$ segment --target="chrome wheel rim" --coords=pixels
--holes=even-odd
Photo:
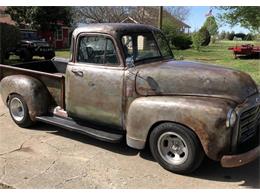
[[[164,133],[159,137],[157,145],[160,156],[168,163],[174,165],[178,165],[182,164],[187,160],[188,156],[188,150],[187,145],[183,138],[179,135],[175,133],[171,132],[167,132],[165,133]]]
[[[11,114],[15,121],[19,122],[22,121],[25,115],[24,108],[22,103],[20,99],[16,98],[13,98],[10,103],[9,106],[10,106],[10,110]]]

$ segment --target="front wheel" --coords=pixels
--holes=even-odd
[[[200,143],[197,137],[194,132],[187,128],[178,124],[172,123],[163,123],[154,128],[151,133],[149,143],[150,141],[150,148],[153,156],[160,165],[167,170],[175,173],[184,174],[190,173],[196,170],[200,165],[203,160],[204,156],[204,152]]]
[[[10,96],[9,103],[8,105],[10,114],[14,122],[19,126],[24,128],[29,127],[34,124],[30,117],[28,107],[26,103],[26,102],[22,96],[17,94],[14,94]]]

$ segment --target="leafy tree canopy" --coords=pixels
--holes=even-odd
[[[204,27],[209,31],[210,35],[216,35],[218,32],[218,26],[214,16],[209,16],[204,23],[203,27]]]
[[[30,26],[32,28],[48,30],[49,29],[54,31],[57,26],[58,22],[63,22],[64,24],[69,26],[71,24],[71,20],[72,16],[71,9],[70,7],[57,7],[59,6],[50,7],[46,6],[42,7],[34,7],[30,6],[26,7],[17,7],[13,6],[15,7],[8,7],[6,11],[6,13],[10,14],[11,17],[19,26],[26,25]]]
[[[218,7],[219,9],[224,11],[223,14],[221,14],[220,13],[219,18],[233,26],[239,23],[241,26],[253,31],[260,32],[260,6],[227,6],[223,7]]]

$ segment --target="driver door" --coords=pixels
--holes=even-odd
[[[120,65],[119,59],[115,45],[115,43],[111,37],[103,35],[83,34],[78,38],[76,63],[69,63],[66,74],[66,107],[69,115],[73,118],[78,118],[100,124],[107,125],[121,129],[122,125],[122,112],[123,90],[124,67]]]

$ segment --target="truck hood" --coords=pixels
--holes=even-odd
[[[227,68],[199,63],[184,61],[179,61],[171,60],[173,61],[159,62],[136,66],[137,73],[136,80],[136,92],[140,95],[144,96],[155,95],[178,95],[207,96],[225,98],[241,103],[248,97],[257,92],[257,87],[255,83],[249,75],[240,71]]]

